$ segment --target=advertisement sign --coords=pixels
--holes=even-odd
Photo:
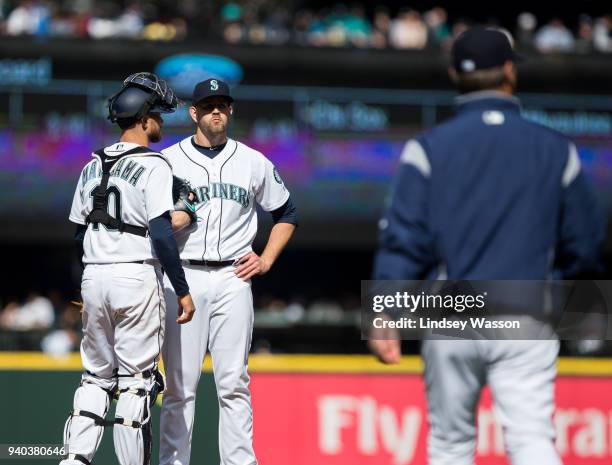
[[[427,416],[424,385],[419,375],[341,374],[258,374],[252,379],[255,449],[261,462],[270,465],[292,464],[297,465],[343,465],[350,464],[373,465],[413,465],[426,463]],[[557,383],[557,409],[554,419],[557,432],[557,447],[565,464],[602,465],[612,462],[612,379],[561,377]],[[506,465],[502,432],[495,419],[490,391],[486,389],[483,394],[478,412],[477,462],[481,465]]]

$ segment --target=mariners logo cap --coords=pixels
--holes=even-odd
[[[521,57],[515,53],[513,46],[513,40],[510,33],[502,29],[477,26],[470,29],[461,34],[455,41],[452,48],[452,65],[458,73],[469,73],[474,71],[494,68],[503,66],[508,61],[521,61]]]
[[[196,85],[193,92],[192,102],[194,105],[207,98],[216,96],[220,97],[224,97],[228,99],[231,104],[234,100],[231,96],[230,89],[227,83],[218,79],[212,78],[201,82]]]

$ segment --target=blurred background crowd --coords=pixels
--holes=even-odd
[[[0,311],[0,347],[4,350],[41,350],[49,354],[62,355],[78,349],[81,336],[81,317],[79,305],[75,302],[69,302],[65,300],[59,291],[54,290],[44,295],[37,292],[31,292],[25,300],[9,299]]]
[[[298,352],[306,347],[312,347],[312,335],[314,330],[320,335],[318,350],[323,351],[337,349],[337,336],[344,331],[351,334],[345,345],[347,352],[360,351],[359,335],[360,327],[360,303],[359,296],[348,293],[334,297],[310,297],[295,295],[287,299],[264,293],[255,297],[255,325],[257,332],[253,344],[253,351],[257,353],[288,352]],[[82,334],[81,311],[82,307],[80,301],[71,301],[60,291],[55,289],[47,292],[31,292],[24,298],[8,298],[0,308],[0,350],[25,351],[42,351],[50,355],[59,356],[78,350]],[[286,332],[289,327],[292,332],[289,338]]]
[[[314,2],[293,2],[274,0],[199,2],[195,0],[162,1],[74,0],[0,0],[0,34],[8,36],[28,35],[37,37],[110,39],[116,38],[157,41],[182,41],[202,38],[257,45],[288,45],[319,47],[351,47],[369,49],[387,48],[409,50],[437,49],[448,51],[453,39],[473,23],[475,19],[464,13],[458,15],[440,6],[429,8],[413,8],[409,6],[361,3],[339,3],[318,5]],[[492,26],[502,26],[515,34],[518,48],[543,53],[607,53],[612,51],[612,14],[580,14],[566,17],[537,14],[527,11],[517,15],[490,16],[483,22]]]

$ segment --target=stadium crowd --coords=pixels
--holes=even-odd
[[[59,291],[52,291],[46,295],[36,292],[32,292],[24,299],[9,299],[0,309],[0,350],[42,350],[47,353],[61,355],[78,349],[81,336],[81,318],[80,307],[73,302],[66,302]]]
[[[32,292],[24,299],[10,298],[0,308],[0,350],[16,350],[20,351],[41,350],[46,353],[59,356],[78,350],[82,334],[81,327],[81,308],[76,301],[68,301],[57,289],[46,293]],[[267,294],[255,297],[255,328],[290,328],[297,325],[305,326],[360,327],[360,301],[358,296],[346,294],[334,299],[322,297],[308,299],[297,295],[287,299]]]
[[[374,9],[367,10],[362,4],[347,5],[339,3],[331,7],[293,10],[290,2],[278,0],[232,1],[199,2],[194,0],[161,1],[145,0],[128,2],[113,0],[0,0],[0,34],[7,36],[29,35],[38,37],[107,39],[112,38],[165,41],[177,41],[202,38],[223,40],[230,43],[324,47],[386,48],[420,50],[428,48],[448,50],[453,39],[470,25],[470,18],[452,18],[443,7],[435,7],[423,12],[408,7],[393,11],[381,3]],[[559,18],[541,22],[532,12],[520,13],[513,24],[503,24],[493,17],[489,21],[489,25],[506,27],[514,33],[520,50],[537,50],[541,53],[606,53],[612,51],[612,15],[597,17],[581,14],[572,25],[567,25]]]
[[[254,295],[255,301],[253,352],[293,352],[297,346],[313,353],[342,351],[357,352],[365,348],[357,336],[361,327],[361,304],[359,296],[348,292],[341,292],[334,296],[317,296],[293,295],[287,298],[265,293]],[[53,356],[62,356],[79,350],[82,334],[81,305],[77,302],[68,300],[57,289],[46,293],[32,292],[23,299],[11,298],[0,305],[0,351],[41,351]],[[608,356],[612,354],[612,342],[595,339],[564,341],[565,353],[580,356]],[[352,344],[338,344],[338,333],[346,330],[355,338]]]

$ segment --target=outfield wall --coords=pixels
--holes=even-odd
[[[420,376],[422,366],[418,357],[405,357],[400,365],[386,368],[369,356],[253,355],[251,361],[255,446],[260,463],[267,465],[324,465],[373,464],[413,465],[425,463],[425,444],[427,429],[424,388]],[[78,353],[59,360],[36,353],[0,353],[0,387],[4,401],[0,416],[0,443],[41,444],[60,443],[63,425],[71,407],[73,392],[79,381],[81,367]],[[612,359],[562,359],[559,363],[556,422],[558,437],[557,444],[566,465],[600,465],[612,463]],[[217,464],[217,405],[210,361],[206,359],[199,388],[192,463],[200,465]],[[478,453],[480,465],[505,465],[501,432],[494,420],[489,392],[485,391],[480,407]],[[107,465],[116,463],[112,449],[112,435],[107,431],[94,463]],[[153,464],[157,463],[157,442],[159,407],[154,411],[155,447]],[[51,463],[47,460],[19,460],[21,465]]]

